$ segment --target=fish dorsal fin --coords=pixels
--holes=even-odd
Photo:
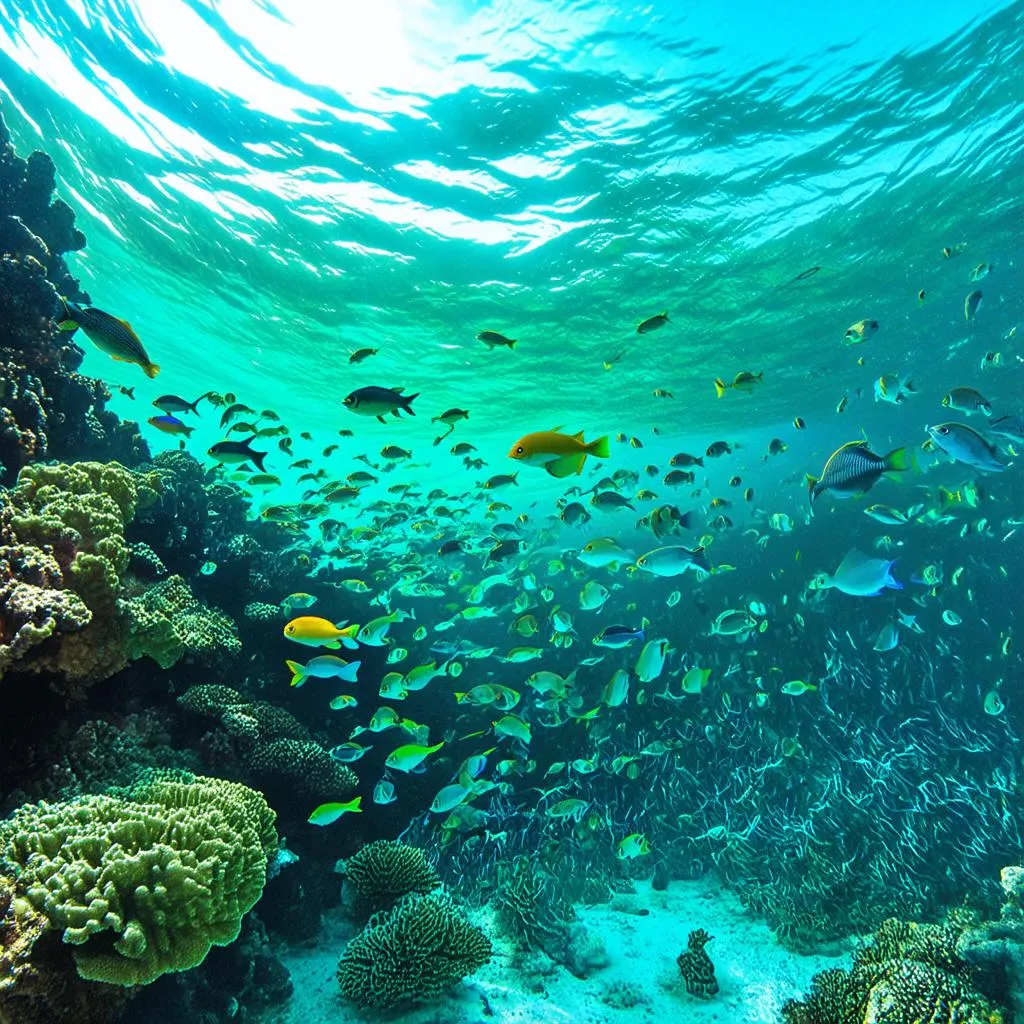
[[[564,428],[564,424],[556,426],[549,428],[551,433],[556,433],[562,431]]]
[[[118,322],[128,330],[133,331],[132,325],[126,319],[118,318]]]
[[[400,387],[392,387],[391,390],[397,394],[401,394],[405,390],[403,385]]]
[[[581,430],[572,436],[583,443],[584,439],[584,431]]]

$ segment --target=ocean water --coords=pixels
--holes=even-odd
[[[326,892],[334,863],[371,839],[401,837],[428,850],[446,883],[479,914],[494,913],[494,942],[510,941],[499,907],[523,854],[546,867],[560,907],[597,901],[576,882],[590,873],[614,889],[713,879],[788,950],[840,953],[891,916],[934,921],[966,898],[997,914],[1000,870],[1021,860],[1019,586],[1024,538],[1023,425],[1009,435],[999,419],[1024,416],[1024,4],[1014,3],[729,4],[376,0],[371,5],[300,0],[0,0],[0,109],[19,154],[45,149],[88,245],[66,259],[94,305],[130,321],[161,373],[154,380],[87,343],[82,372],[107,382],[115,412],[139,423],[152,452],[186,448],[209,476],[247,491],[249,519],[292,519],[268,544],[304,556],[296,587],[318,598],[310,613],[362,623],[393,608],[414,613],[388,636],[410,656],[392,667],[385,647],[361,647],[357,709],[331,713],[332,681],[290,690],[283,659],[313,656],[271,628],[244,633],[243,663],[149,678],[144,698],[186,747],[171,701],[192,683],[219,682],[288,708],[330,749],[370,721],[383,673],[454,655],[462,670],[390,704],[448,745],[421,775],[386,771],[391,732],[355,764],[363,808],[320,831],[294,806],[286,841]],[[224,406],[201,400],[185,442],[148,424],[157,396],[234,395],[257,429],[285,423],[293,446],[256,437],[276,485],[249,488],[250,467],[219,469],[207,450],[225,438]],[[861,440],[878,455],[905,448],[908,465],[850,501],[828,492],[809,503],[807,481],[841,444]],[[609,439],[610,455],[563,479],[508,457],[520,437],[553,429]],[[493,747],[474,821],[446,830],[428,808],[465,758]],[[813,586],[854,551],[891,561],[898,587],[870,597]],[[528,743],[494,733],[502,711],[455,702],[454,693],[496,683],[518,690]],[[412,416],[358,417],[342,400],[371,385],[415,394]],[[652,575],[636,559],[665,544],[702,549],[713,571]],[[572,992],[551,982],[550,1020],[576,1012],[624,1022],[586,985]],[[996,466],[950,458],[929,441],[928,427],[952,420]],[[776,1020],[782,998],[798,998],[811,973],[781,968],[761,1013],[735,1019]],[[316,509],[322,486],[360,470],[377,477],[347,504]],[[665,504],[692,515],[688,528],[658,537],[644,517]],[[644,638],[618,651],[591,642],[607,626],[647,624]],[[551,701],[526,679],[540,669],[571,678],[569,696]],[[579,559],[587,544],[609,537],[623,552],[611,568]],[[665,481],[677,452],[704,458],[689,483]],[[69,718],[117,716],[117,698],[108,690]],[[647,680],[643,644],[667,641],[666,666]],[[229,597],[195,568],[189,580],[214,607]],[[983,395],[982,412],[943,404],[958,387]],[[615,670],[629,671],[629,696],[617,704],[604,690]],[[738,636],[721,634],[721,615],[735,609],[751,616]],[[608,589],[601,609],[580,607],[584,586]],[[538,645],[537,661],[502,660],[510,647]],[[441,1019],[474,1019],[465,1002],[442,1004]],[[396,784],[395,803],[373,802],[379,778]],[[469,412],[450,432],[434,419],[453,407]],[[579,500],[590,520],[572,525],[559,515]],[[564,798],[584,802],[574,818],[549,813]],[[485,346],[481,330],[516,339],[515,348]],[[539,622],[532,638],[512,629],[525,611]],[[590,501],[611,492],[630,506],[608,511]],[[698,668],[711,672],[703,690],[682,688]],[[744,373],[760,375],[752,385],[715,391]],[[642,334],[636,326],[662,312],[668,322]],[[514,483],[485,489],[487,479],[519,471]],[[451,446],[471,443],[470,465]],[[517,551],[488,555],[510,537]],[[498,573],[494,590],[470,589]],[[337,585],[363,579],[366,594]]]

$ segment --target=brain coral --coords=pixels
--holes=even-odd
[[[391,910],[374,915],[363,931],[350,941],[338,964],[337,976],[343,994],[360,1008],[388,1009],[410,1000],[434,997],[490,960],[491,944],[485,934],[475,926],[443,895],[410,894]]]
[[[238,936],[242,917],[258,900],[265,882],[268,856],[276,846],[274,815],[260,794],[240,784],[197,776],[180,782],[158,777],[140,784],[125,796],[88,796],[64,803],[24,805],[0,826],[0,859],[15,875],[18,893],[73,947],[79,974],[86,979],[126,986],[149,983],[164,973],[189,969],[201,963],[212,945],[227,945]]]
[[[440,877],[421,849],[395,841],[378,840],[365,845],[345,863],[344,874],[347,885],[352,889],[359,911],[368,914],[390,908],[399,899],[410,893],[428,894],[440,886]]]

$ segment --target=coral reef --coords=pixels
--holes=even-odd
[[[126,1010],[118,1024],[149,1024],[153,1021],[181,1020],[202,1024],[222,1024],[261,1020],[264,1009],[282,1004],[291,996],[293,988],[289,972],[274,953],[264,927],[255,914],[250,913],[243,919],[240,937],[228,946],[213,948],[201,967],[185,972],[166,975],[141,991]]]
[[[554,959],[564,961],[568,933],[567,925],[574,919],[573,906],[560,894],[553,877],[528,856],[520,855],[508,863],[500,864],[492,902],[504,931],[524,950],[542,950]]]
[[[421,849],[395,841],[377,840],[363,846],[344,863],[342,873],[347,887],[352,894],[354,907],[359,914],[367,916],[379,911],[390,909],[398,900],[411,893],[428,894],[440,886],[440,878]]]
[[[62,309],[58,295],[81,301],[89,299],[70,275],[61,254],[85,247],[85,236],[74,227],[74,213],[63,200],[52,198],[56,186],[54,165],[47,155],[36,151],[26,161],[15,154],[5,125],[0,117],[0,383],[0,483],[10,485],[21,467],[40,459],[73,457],[117,460],[130,465],[146,457],[147,450],[135,423],[123,423],[105,406],[111,394],[103,383],[76,373],[84,354],[56,330],[53,318]]]
[[[161,492],[162,480],[156,473],[139,474],[116,463],[80,463],[24,467],[14,488],[0,498],[0,646],[0,675],[9,670],[53,676],[71,690],[105,679],[135,659],[149,655],[164,669],[185,656],[208,660],[240,651],[233,623],[221,613],[200,603],[181,576],[147,584],[130,576],[132,553],[125,533],[140,509],[151,507]]]
[[[814,977],[809,995],[802,1001],[789,1000],[782,1009],[784,1024],[863,1024],[869,1020],[881,1024],[916,1024],[922,1020],[934,1024],[1000,1024],[1010,1018],[993,1000],[979,989],[980,973],[962,958],[957,950],[961,931],[955,924],[935,925],[911,923],[889,919],[880,927],[871,941],[856,953],[851,970],[829,969]]]
[[[1014,1020],[1024,1019],[1024,904],[1024,867],[1014,865],[1003,868],[999,875],[1004,897],[998,918],[992,921],[969,920],[957,943],[957,953],[968,963],[991,975],[1001,978],[1006,1001],[1014,1013]]]
[[[271,804],[282,812],[296,812],[296,797],[312,805],[341,798],[358,786],[358,777],[349,767],[334,760],[327,752],[290,713],[267,702],[248,698],[232,688],[217,684],[202,684],[190,688],[177,699],[185,710],[216,720],[225,732],[219,736],[207,734],[200,743],[211,760],[216,760],[262,790]]]
[[[34,910],[29,903],[19,896],[11,879],[0,877],[0,1024],[52,1024],[56,1021],[74,1021],[79,1024],[113,1024],[129,996],[128,990],[123,987],[87,982],[79,978],[67,950],[48,935],[46,918]]]
[[[414,894],[404,897],[393,909],[373,915],[363,931],[350,941],[338,964],[337,977],[344,996],[362,1009],[390,1009],[409,1001],[435,997],[490,960],[491,944],[485,934],[465,917],[444,894]]]
[[[705,929],[697,929],[689,933],[686,949],[677,958],[677,963],[687,991],[691,995],[704,999],[714,996],[720,990],[715,975],[714,965],[704,947],[714,938]]]
[[[159,775],[137,782],[125,795],[86,796],[66,803],[25,805],[0,826],[0,861],[14,872],[17,892],[73,949],[80,977],[124,986],[147,984],[166,972],[184,970],[201,963],[213,945],[227,945],[238,936],[242,916],[257,902],[265,883],[267,862],[277,843],[273,814],[260,794],[237,783],[200,777],[177,782]]]

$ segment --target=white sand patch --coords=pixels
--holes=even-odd
[[[618,896],[611,904],[577,909],[579,923],[603,939],[609,964],[582,980],[541,955],[518,957],[490,920],[481,921],[496,944],[493,961],[444,997],[427,1005],[385,1014],[361,1013],[341,1001],[334,975],[336,963],[353,928],[337,916],[328,916],[316,947],[277,949],[292,976],[296,992],[289,1004],[267,1018],[275,1024],[347,1024],[382,1020],[398,1024],[651,1024],[668,1020],[697,1024],[778,1024],[783,1003],[806,992],[813,974],[828,967],[847,966],[848,957],[800,956],[779,947],[766,926],[747,917],[733,895],[708,881],[672,883],[667,892],[654,892],[647,883],[639,883],[636,896]],[[706,948],[714,963],[720,992],[708,1001],[688,996],[675,962],[691,930],[704,927],[714,938]]]

